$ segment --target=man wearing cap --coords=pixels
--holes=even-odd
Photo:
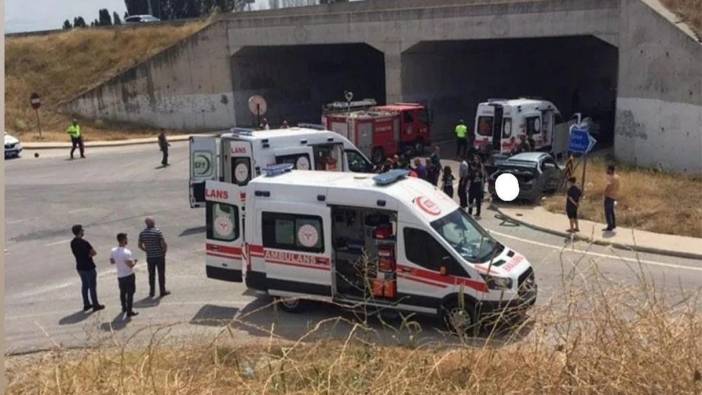
[[[70,153],[70,158],[73,159],[74,157],[74,152],[76,148],[79,148],[79,153],[80,151],[81,158],[85,158],[84,151],[84,145],[81,133],[80,127],[76,119],[74,118],[70,126],[65,130],[71,138],[72,146]]]

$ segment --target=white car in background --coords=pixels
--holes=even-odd
[[[131,15],[125,18],[125,23],[141,23],[156,22],[160,22],[160,19],[151,15]]]
[[[19,157],[21,152],[23,149],[21,144],[19,140],[5,132],[4,135],[5,154],[5,158],[15,157]]]

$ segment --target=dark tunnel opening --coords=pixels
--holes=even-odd
[[[301,122],[321,123],[321,105],[334,101],[344,100],[344,90],[351,90],[354,94],[354,100],[364,98],[374,98],[380,103],[385,103],[385,75],[384,56],[381,52],[365,44],[340,44],[336,45],[309,45],[291,46],[245,47],[232,57],[232,69],[234,102],[237,124],[241,126],[254,124],[255,118],[248,110],[248,98],[253,95],[261,95],[267,100],[268,111],[265,116],[274,128],[285,120],[292,125]]]
[[[490,98],[504,98],[533,97],[551,101],[557,106],[564,121],[568,120],[574,112],[581,112],[585,116],[590,116],[601,127],[597,137],[600,147],[612,145],[617,92],[618,56],[617,48],[593,36],[576,36],[569,37],[422,42],[405,51],[402,56],[402,85],[404,101],[427,101],[433,116],[433,140],[451,139],[454,125],[462,117],[473,127],[477,105]]]

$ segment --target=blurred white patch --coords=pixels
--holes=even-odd
[[[519,184],[517,178],[513,174],[509,173],[503,173],[497,177],[495,184],[495,190],[497,195],[501,200],[506,202],[510,202],[516,199],[519,194],[520,189]]]

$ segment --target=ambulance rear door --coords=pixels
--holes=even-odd
[[[205,205],[205,182],[209,180],[218,180],[219,159],[217,151],[217,142],[216,137],[210,136],[191,136],[189,142],[190,159],[189,186],[190,208],[199,207]]]
[[[224,138],[222,142],[223,177],[223,181],[235,184],[241,187],[245,186],[254,177],[252,168],[254,165],[252,145],[250,141],[237,139],[238,138]]]
[[[207,181],[205,190],[206,200],[206,274],[208,278],[232,282],[242,282],[242,272],[243,262],[246,257],[242,250],[244,237],[243,223],[243,203],[240,198],[240,192],[244,189],[234,184],[216,181]]]

